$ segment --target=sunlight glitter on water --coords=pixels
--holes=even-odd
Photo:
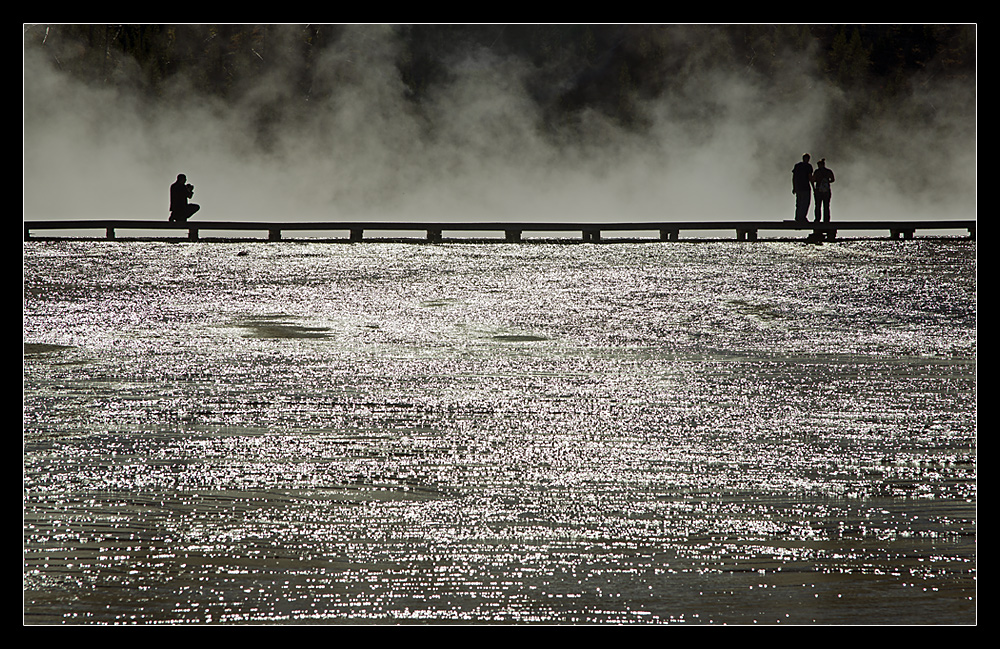
[[[222,244],[25,244],[24,360],[25,610],[28,621],[93,622],[410,621],[778,623],[959,622],[975,620],[975,251],[969,244],[859,241],[813,248],[794,244],[593,246]]]

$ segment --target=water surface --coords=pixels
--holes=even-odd
[[[794,242],[523,244],[25,242],[23,249],[24,619],[29,623],[397,623],[401,622],[963,624],[976,622],[976,254],[974,241],[856,240],[815,246]]]

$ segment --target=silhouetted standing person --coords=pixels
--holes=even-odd
[[[830,211],[830,205],[832,194],[831,185],[835,180],[833,172],[825,166],[825,159],[820,159],[817,164],[818,167],[812,177],[814,187],[815,199],[815,206],[814,221],[819,223],[821,214],[821,206],[823,209],[825,222],[829,222],[831,218]]]
[[[193,196],[194,190],[194,186],[186,183],[186,176],[183,174],[179,174],[175,183],[170,186],[170,214],[169,221],[186,221],[201,208],[198,204],[190,203],[187,201]]]
[[[795,221],[808,222],[808,213],[812,188],[812,183],[813,167],[809,162],[810,158],[809,154],[804,154],[801,161],[794,166],[792,172],[792,192],[796,197]]]

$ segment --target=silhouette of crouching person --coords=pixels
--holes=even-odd
[[[190,203],[187,201],[193,196],[194,190],[194,186],[186,183],[186,178],[185,174],[179,174],[175,183],[170,186],[170,214],[169,221],[178,221],[183,222],[187,220],[201,208],[198,204]]]

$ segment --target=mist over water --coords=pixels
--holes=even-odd
[[[791,219],[790,169],[804,151],[826,159],[838,178],[834,191],[834,219],[975,218],[976,186],[975,82],[939,81],[932,71],[913,77],[893,120],[865,121],[846,139],[830,126],[855,100],[820,80],[815,57],[802,56],[764,79],[756,67],[714,67],[712,31],[693,27],[653,32],[685,56],[684,76],[668,92],[655,97],[623,96],[641,127],[630,127],[585,104],[567,125],[546,123],[546,93],[557,94],[573,75],[595,74],[600,64],[558,59],[529,61],[497,46],[456,44],[439,62],[447,81],[429,86],[419,102],[412,101],[399,69],[401,30],[386,26],[346,25],[306,69],[299,52],[278,42],[260,55],[268,57],[268,73],[252,77],[226,100],[197,93],[181,74],[171,78],[155,102],[144,94],[140,74],[126,64],[107,70],[117,83],[91,86],[60,70],[75,55],[71,44],[24,48],[24,218],[166,219],[168,185],[179,172],[194,182],[202,220],[600,220]],[[312,91],[306,100],[292,91],[305,78]],[[638,47],[625,31],[615,47]],[[298,27],[287,25],[285,35],[290,41]]]
[[[975,624],[977,617],[977,263],[975,240],[955,237],[932,240],[843,239],[814,246],[794,241],[579,244],[329,244],[318,241],[25,241],[23,245],[23,616],[38,624],[390,622],[809,624]],[[937,73],[936,61],[908,77],[891,110],[868,111],[861,93],[831,84],[807,46],[720,65],[727,42],[714,27],[612,28],[581,58],[556,48],[529,58],[504,45],[505,26],[489,26],[433,51],[433,74],[419,85],[404,71],[421,52],[405,27],[342,25],[305,55],[299,25],[271,29],[259,74],[233,75],[228,93],[200,92],[196,69],[167,76],[153,92],[138,60],[108,57],[89,76],[72,73],[83,46],[25,25],[23,218],[167,219],[168,186],[180,172],[196,185],[197,220],[610,220],[791,219],[790,168],[807,151],[835,170],[833,219],[976,218],[975,81]],[[663,92],[640,92],[610,53],[648,47],[661,52]]]

